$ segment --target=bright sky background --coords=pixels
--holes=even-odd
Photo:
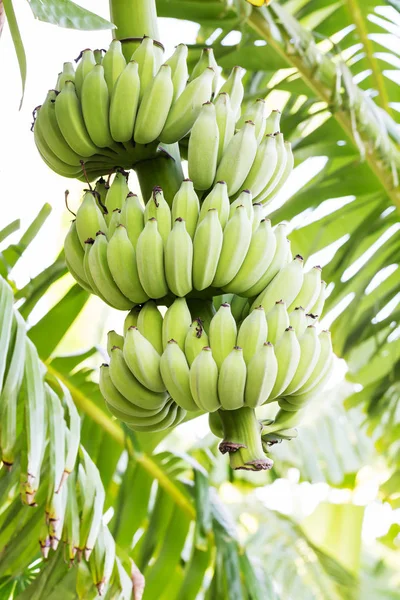
[[[22,110],[18,110],[21,92],[19,71],[7,24],[0,39],[0,80],[2,84],[0,98],[1,131],[0,154],[0,196],[1,208],[0,229],[14,219],[21,218],[23,231],[46,201],[52,205],[53,211],[40,234],[15,272],[16,283],[23,284],[52,262],[61,247],[70,219],[64,204],[64,190],[69,189],[71,206],[77,206],[83,186],[80,182],[60,177],[49,170],[37,153],[30,128],[33,108],[44,101],[47,90],[53,87],[64,61],[72,61],[84,47],[106,48],[111,40],[111,32],[79,32],[55,27],[34,20],[28,2],[16,0],[14,4],[28,59],[28,74],[25,97]],[[64,349],[75,350],[105,341],[105,332],[109,329],[121,329],[124,313],[107,309],[97,297],[93,296],[64,343]],[[263,498],[269,506],[290,513],[294,504],[301,503],[306,515],[318,501],[332,496],[326,486],[305,484],[297,485],[295,474],[293,481],[281,480],[268,490],[268,498]],[[379,478],[375,472],[366,481],[356,500],[362,504],[369,504],[365,526],[365,536],[368,541],[384,533],[395,517],[390,510],[375,501]],[[160,23],[160,35],[168,57],[177,42],[193,42],[197,31],[197,24],[163,19]],[[297,169],[289,184],[283,189],[276,203],[281,203],[323,167],[326,158],[317,157]],[[32,322],[44,314],[50,303],[63,294],[72,281],[65,280],[54,285],[52,298],[41,303],[32,315]],[[86,1],[79,4],[108,18],[108,2],[104,0]],[[195,427],[185,426],[192,435],[203,435],[208,425],[197,420]],[[236,43],[233,37],[229,43]]]

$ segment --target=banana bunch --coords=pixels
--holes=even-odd
[[[331,375],[333,356],[329,331],[317,331],[317,317],[300,306],[287,308],[285,301],[279,300],[267,311],[259,304],[242,321],[237,322],[228,303],[222,303],[217,311],[203,314],[201,308],[182,298],[177,298],[162,316],[153,300],[131,310],[126,319],[124,337],[113,332],[109,332],[108,345],[110,364],[101,366],[100,388],[111,412],[137,430],[152,431],[172,426],[183,419],[187,411],[219,412],[220,416],[227,411],[237,411],[243,408],[255,409],[263,404],[277,401],[281,410],[275,421],[267,427],[266,433],[273,433],[288,428],[281,414],[290,413],[290,423],[307,402],[321,391]]]
[[[37,148],[46,164],[60,175],[91,181],[112,171],[117,165],[129,169],[155,156],[160,142],[167,152],[169,146],[181,140],[187,151],[189,174],[197,191],[204,193],[219,181],[226,181],[228,196],[234,200],[242,189],[250,189],[255,202],[266,203],[271,200],[287,179],[293,167],[293,157],[290,146],[279,131],[279,112],[273,111],[267,118],[264,100],[259,99],[240,116],[244,90],[242,80],[245,70],[236,66],[219,90],[219,69],[211,48],[205,48],[189,77],[186,59],[189,49],[183,44],[178,45],[174,53],[165,63],[161,64],[162,52],[159,44],[146,36],[127,63],[122,52],[121,42],[114,40],[105,54],[87,49],[82,52],[76,72],[71,62],[65,63],[57,81],[56,88],[49,91],[43,104],[37,108],[34,126],[34,137]]]
[[[218,182],[201,203],[190,180],[184,180],[170,207],[160,188],[155,188],[146,206],[128,188],[126,172],[119,170],[110,186],[106,186],[104,180],[99,180],[94,190],[87,190],[65,240],[64,247],[67,265],[72,275],[81,286],[102,298],[109,305],[121,310],[127,310],[150,299],[170,303],[174,297],[200,297],[207,298],[223,293],[230,294],[236,317],[261,304],[267,312],[277,299],[284,299],[288,306],[301,304],[308,311],[321,315],[326,284],[321,279],[321,270],[317,267],[306,273],[303,272],[303,260],[299,255],[292,260],[285,224],[279,224],[273,229],[269,220],[263,218],[261,205],[252,203],[251,193],[246,190],[230,205],[225,182]]]

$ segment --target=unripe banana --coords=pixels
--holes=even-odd
[[[296,395],[305,394],[312,391],[319,383],[330,369],[333,358],[333,353],[330,331],[323,330],[319,335],[320,348],[320,352],[318,360],[311,374],[306,382],[298,389],[294,393],[294,402]]]
[[[171,67],[172,82],[174,90],[173,99],[174,103],[181,94],[185,88],[188,78],[188,70],[186,61],[188,53],[188,47],[184,44],[179,44],[176,48],[173,54],[165,63]]]
[[[234,296],[233,294],[221,294],[223,295],[213,296],[212,302],[215,309],[217,311],[223,303],[227,303],[230,304]],[[232,311],[232,306],[231,309]]]
[[[109,220],[107,237],[111,240],[117,227],[120,225],[120,218],[121,210],[119,209],[114,209],[113,213],[112,211],[111,219]]]
[[[198,408],[192,397],[190,388],[189,371],[189,367],[184,353],[175,340],[171,339],[167,344],[167,346],[161,357],[160,365],[161,375],[169,393],[176,403],[187,411],[197,411]]]
[[[57,121],[63,136],[68,144],[74,152],[83,157],[89,157],[96,153],[98,149],[96,147],[89,136],[83,116],[80,102],[75,91],[75,83],[66,81],[64,86],[57,98],[55,104],[55,110]]]
[[[253,122],[247,121],[243,127],[232,138],[224,152],[216,173],[216,181],[223,180],[227,183],[229,197],[235,194],[243,185],[254,161],[257,151],[257,142],[255,134],[255,127]]]
[[[298,340],[302,336],[306,329],[309,324],[308,321],[304,308],[301,306],[297,306],[289,315],[290,326],[295,330]]]
[[[110,45],[102,60],[102,65],[104,69],[104,76],[107,84],[110,97],[111,97],[116,82],[126,66],[126,61],[122,51],[122,46],[119,40],[114,39]]]
[[[138,239],[136,250],[137,264],[140,281],[145,292],[150,298],[161,298],[168,294],[168,288],[165,277],[164,266],[164,257],[163,240],[158,230],[157,219],[151,218],[146,224]]]
[[[127,298],[120,290],[114,281],[113,277],[108,264],[107,255],[108,243],[104,233],[100,232],[96,236],[95,241],[90,250],[88,258],[88,266],[96,287],[110,305],[120,310],[129,310],[132,306],[132,301]]]
[[[242,79],[246,71],[241,66],[235,66],[232,70],[228,78],[220,90],[220,93],[225,93],[229,94],[231,105],[235,115],[235,122],[240,118],[241,105],[244,94],[244,88],[242,83]]]
[[[326,290],[327,285],[325,281],[321,281],[320,291],[317,299],[314,305],[312,306],[311,311],[312,314],[317,316],[321,316],[325,302]]]
[[[138,317],[137,327],[142,335],[151,343],[160,356],[163,351],[162,334],[163,318],[154,301],[150,300],[143,305]]]
[[[104,69],[102,65],[95,65],[93,69],[88,73],[83,81],[81,95],[82,110],[85,124],[90,137],[95,145],[102,148],[114,145],[111,135],[109,125],[109,118],[110,98],[107,85],[104,76]]]
[[[201,350],[191,365],[190,372],[190,386],[191,392],[197,406],[202,410],[208,412],[214,412],[220,408],[220,404],[218,394],[218,368],[213,356],[211,348],[205,345]]]
[[[138,63],[135,61],[130,61],[121,73],[116,82],[110,95],[111,95],[110,112],[110,131],[113,139],[118,142],[128,142],[133,138],[133,134],[139,102],[140,90],[140,81]]]
[[[130,328],[126,334],[123,352],[126,363],[133,374],[140,383],[152,391],[157,392],[162,392],[166,390],[166,387],[162,380],[160,370],[160,356],[151,343],[141,334],[137,328]]]
[[[135,250],[139,236],[144,228],[144,207],[136,194],[129,193],[126,198],[122,207],[120,219],[122,225],[126,227],[128,236]]]
[[[291,324],[289,321],[289,315],[288,315],[285,302],[282,299],[276,302],[274,307],[266,314],[266,318],[268,330],[268,339],[271,343],[275,345],[285,331]]]
[[[216,272],[223,241],[223,232],[216,207],[208,210],[207,215],[199,224],[196,230],[193,242],[193,285],[195,289],[200,291],[211,286]]]
[[[130,58],[138,63],[138,67],[140,82],[140,102],[141,102],[145,92],[153,80],[156,71],[155,52],[153,41],[151,38],[145,36],[141,43]]]
[[[140,311],[142,307],[141,305],[137,305],[136,307],[135,305],[127,315],[124,321],[124,335],[126,335],[127,330],[131,327],[137,327],[137,324]]]
[[[159,136],[165,124],[172,103],[174,90],[171,75],[171,69],[169,65],[163,64],[160,69],[145,91],[140,105],[135,124],[134,135],[135,142],[141,144],[148,144],[159,138]]]
[[[272,135],[280,132],[280,126],[281,112],[275,108],[266,119],[266,123],[265,134],[268,135]]]
[[[235,132],[235,112],[232,108],[229,96],[227,93],[220,93],[215,102],[216,117],[219,133],[219,139],[217,160],[217,164],[219,164],[224,153]]]
[[[74,220],[71,224],[70,228],[64,241],[64,251],[66,260],[73,270],[79,277],[82,280],[89,285],[88,281],[87,281],[83,265],[84,257],[84,252],[77,233],[76,223]]]
[[[57,96],[55,90],[50,90],[47,95],[45,101],[38,112],[35,124],[35,129],[39,126],[44,139],[51,151],[68,165],[76,166],[80,165],[80,156],[72,150],[64,138],[58,124],[55,109],[55,103]],[[43,127],[41,128],[42,123]]]
[[[221,288],[227,285],[237,274],[242,265],[248,251],[252,235],[252,227],[247,215],[245,207],[241,204],[236,210],[232,218],[229,219],[223,233],[223,243],[217,268],[213,282],[213,286]]]
[[[107,225],[101,212],[96,203],[95,196],[92,191],[89,191],[84,194],[83,200],[77,212],[76,219],[76,229],[82,248],[85,248],[85,243],[88,238],[94,238],[97,232],[100,231],[108,233]]]
[[[219,369],[220,369],[223,362],[236,344],[237,330],[236,322],[232,315],[230,305],[223,303],[212,319],[210,325],[209,335],[210,345],[212,349],[213,355]]]
[[[250,105],[243,116],[239,119],[236,125],[236,128],[239,129],[243,127],[246,121],[250,121],[254,122],[255,126],[255,131],[258,145],[260,143],[264,135],[266,124],[265,112],[266,112],[265,100],[261,98],[257,98],[255,102]]]
[[[212,92],[212,85],[214,77],[214,71],[208,67],[201,75],[188,84],[181,94],[173,104],[160,137],[161,141],[168,144],[173,143],[178,141],[188,133],[192,127],[204,103],[210,100]]]
[[[164,197],[162,189],[158,187],[153,188],[152,196],[145,206],[144,215],[144,220],[145,222],[154,217],[157,221],[158,230],[162,238],[164,246],[164,248],[171,230],[171,211],[169,206]]]
[[[202,74],[206,68],[211,67],[214,71],[215,74],[214,77],[212,90],[214,96],[215,95],[218,85],[219,74],[221,69],[219,68],[214,56],[213,49],[209,47],[202,48],[201,54],[199,60],[194,67],[190,76],[189,82],[193,80]]]
[[[123,349],[118,347],[114,347],[111,351],[110,364],[110,376],[115,386],[124,397],[135,406],[151,411],[158,410],[164,407],[168,399],[168,395],[164,391],[160,393],[155,392],[142,385],[132,373],[128,367],[124,358]]]
[[[294,393],[304,385],[311,375],[318,361],[320,353],[320,343],[316,328],[312,325],[307,327],[303,335],[299,338],[300,352],[300,360],[296,371],[291,382],[283,393],[285,395],[289,395]]]
[[[174,222],[180,216],[185,222],[187,231],[192,239],[194,238],[199,215],[200,208],[198,196],[194,190],[193,182],[189,179],[184,179],[172,202],[172,221]]]
[[[228,283],[227,288],[236,294],[241,294],[245,296],[250,296],[250,291],[265,273],[272,261],[276,250],[276,238],[272,229],[270,220],[266,219],[261,221],[258,227],[252,234],[248,251],[242,264],[235,277]]]
[[[298,306],[302,306],[307,313],[314,306],[319,296],[321,288],[321,274],[322,270],[320,266],[316,266],[304,274],[303,284],[296,298],[289,307],[289,312]]]
[[[246,178],[243,184],[243,186],[251,190],[254,197],[258,199],[258,195],[264,190],[270,181],[274,173],[277,166],[278,155],[277,150],[277,141],[275,136],[267,135],[262,140],[258,148],[254,161]]]
[[[75,82],[75,70],[72,62],[65,62],[63,65],[63,69],[58,78],[56,88],[54,88],[58,91],[62,91],[61,90],[64,86],[66,81],[71,81]]]
[[[118,416],[124,420],[129,420],[129,418],[135,410],[135,408],[117,389],[111,379],[109,366],[106,364],[102,364],[100,368],[99,388],[102,395],[107,404],[107,406],[114,416]]]
[[[111,358],[111,352],[114,347],[118,347],[122,349],[124,344],[124,337],[118,334],[113,330],[112,330],[108,332],[107,337],[107,352],[109,357]]]
[[[98,295],[106,304],[110,304],[109,303],[99,290],[92,276],[89,265],[89,257],[91,249],[94,243],[94,238],[88,238],[85,243],[85,252],[83,265],[86,278],[94,294]]]
[[[248,299],[237,295],[233,295],[231,302],[231,308],[232,316],[234,317],[235,321],[239,322],[245,318],[249,314],[249,310]],[[243,313],[247,313],[246,315]]]
[[[107,259],[109,268],[112,276],[116,284],[122,293],[134,303],[142,303],[149,299],[143,288],[139,277],[135,251],[128,237],[126,229],[123,225],[119,225],[116,229],[107,246]]]
[[[266,342],[250,361],[247,366],[247,377],[244,397],[246,406],[254,408],[262,404],[268,400],[275,383],[278,371],[278,365],[273,346],[270,342]]]
[[[285,167],[280,177],[275,186],[267,192],[258,197],[258,201],[262,202],[265,206],[272,200],[273,200],[285,184],[293,170],[294,164],[294,157],[291,146],[289,142],[285,141],[284,144],[286,154],[286,158]]]
[[[76,70],[75,77],[75,83],[77,95],[80,99],[83,82],[88,73],[93,69],[96,64],[96,61],[93,52],[89,49],[85,49],[81,54],[81,58]]]
[[[253,220],[252,224],[253,228],[253,232],[257,229],[261,221],[261,220],[265,219],[263,206],[259,203],[254,203],[253,206]]]
[[[263,428],[263,433],[269,433],[278,432],[281,430],[285,430],[290,429],[298,425],[301,420],[302,416],[302,411],[290,412],[283,409],[280,409],[277,413],[273,422],[267,426]]]
[[[280,396],[282,393],[288,386],[292,380],[297,369],[300,359],[300,345],[298,341],[294,330],[290,327],[288,327],[278,341],[275,347],[275,354],[278,365],[278,372],[275,383],[270,396],[270,401]]]
[[[300,290],[303,282],[303,258],[298,254],[292,262],[281,269],[264,291],[257,297],[252,306],[253,309],[256,306],[262,305],[267,314],[274,306],[276,301],[283,299],[288,306],[293,302]]]
[[[222,407],[226,410],[235,410],[241,408],[244,403],[244,398],[247,373],[246,364],[243,358],[243,353],[241,347],[235,346],[222,363],[219,371],[218,382],[218,396]]]
[[[185,355],[188,362],[190,366],[191,366],[196,357],[201,351],[205,346],[208,346],[208,338],[207,334],[204,329],[202,321],[197,317],[192,323],[190,327],[187,332],[184,349]]]
[[[244,360],[247,366],[255,354],[261,349],[268,338],[268,329],[264,309],[260,306],[254,310],[245,318],[240,326],[237,338],[237,345],[242,348]]]
[[[237,207],[241,206],[241,205],[245,207],[248,218],[251,224],[253,223],[254,214],[252,200],[252,195],[250,190],[246,189],[241,192],[236,200],[230,204],[229,220],[233,216],[235,212]]]
[[[186,302],[185,298],[176,298],[175,300],[167,310],[164,316],[162,327],[162,336],[163,348],[165,349],[169,340],[174,339],[183,352],[185,348],[185,340],[192,321],[191,315]]]
[[[154,420],[145,419],[140,425],[132,422],[126,424],[128,427],[135,431],[142,432],[155,432],[162,431],[178,424],[183,420],[186,415],[186,411],[180,407],[179,408],[171,398],[162,410],[162,414],[160,413],[161,420],[157,420],[157,422],[153,422]]]
[[[190,179],[192,179],[195,188],[199,190],[206,190],[211,187],[214,180],[217,167],[217,161],[219,141],[219,131],[216,116],[216,112],[214,104],[210,102],[206,102],[203,106],[194,124],[190,134],[188,148],[188,170]]]
[[[108,213],[108,220],[110,220],[112,214],[115,209],[119,209],[122,210],[127,196],[129,192],[129,189],[127,181],[128,175],[125,171],[118,170],[115,175],[114,179],[107,192],[105,200],[105,205],[107,209]]]
[[[328,362],[324,371],[310,391],[300,394],[298,392],[294,395],[289,396],[285,399],[298,409],[300,409],[307,403],[311,400],[317,397],[325,388],[327,384],[330,380],[332,376],[334,369],[334,363],[333,358]]]
[[[205,218],[209,210],[213,208],[217,209],[222,230],[225,226],[229,217],[230,205],[226,181],[218,181],[210,192],[202,202],[199,216],[198,225]]]
[[[251,288],[246,291],[246,296],[253,297],[257,295],[265,289],[275,276],[284,266],[287,262],[287,224],[281,223],[275,228],[274,233],[276,240],[276,249],[272,261],[258,281]]]
[[[288,158],[287,150],[282,133],[279,133],[274,135],[276,142],[276,157],[277,157],[275,169],[262,190],[256,195],[253,191],[254,199],[255,201],[264,204],[264,199],[266,199],[270,193],[274,191],[284,172]]]
[[[165,249],[165,273],[168,286],[172,293],[179,297],[185,297],[192,289],[193,243],[186,229],[185,222],[181,217],[177,218],[171,231],[168,237]]]

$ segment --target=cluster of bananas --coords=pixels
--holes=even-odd
[[[180,44],[170,58],[162,65],[162,49],[146,36],[127,64],[120,43],[115,39],[103,57],[101,51],[84,50],[76,71],[71,63],[66,63],[58,78],[56,88],[49,91],[43,104],[35,110],[34,136],[37,147],[45,163],[60,175],[91,181],[112,171],[117,165],[128,169],[156,155],[159,143],[166,151],[179,140],[188,160],[189,175],[198,191],[207,191],[218,181],[226,181],[229,197],[234,197],[242,189],[251,189],[254,201],[265,203],[271,200],[287,179],[293,167],[293,157],[290,145],[279,131],[280,112],[274,111],[267,117],[264,100],[258,99],[241,117],[241,105],[243,97],[243,68],[235,67],[220,90],[218,84],[220,70],[210,48],[205,48],[189,77],[186,59],[188,51],[186,45]]]
[[[301,306],[288,310],[284,301],[278,301],[267,312],[260,304],[238,323],[228,303],[223,302],[217,311],[193,318],[198,309],[182,298],[177,298],[167,310],[164,318],[152,299],[133,309],[126,318],[124,337],[112,331],[108,333],[108,349],[111,364],[101,367],[100,388],[111,412],[134,429],[141,431],[157,431],[177,424],[190,412],[202,411],[210,413],[217,411],[223,423],[226,412],[239,410],[245,407],[254,409],[263,404],[277,401],[280,409],[274,421],[264,428],[263,434],[281,433],[294,425],[298,418],[297,414],[325,385],[331,374],[333,357],[330,333],[324,330],[318,333],[316,315],[310,314]]]
[[[246,190],[230,205],[226,183],[218,182],[200,205],[191,180],[184,180],[173,200],[171,209],[160,188],[155,188],[149,201],[143,206],[138,197],[129,192],[125,173],[120,171],[107,191],[103,182],[98,183],[97,190],[86,192],[65,240],[65,256],[70,271],[79,283],[117,309],[126,310],[151,298],[170,303],[173,297],[210,297],[223,293],[241,295],[243,311],[260,304],[268,311],[276,299],[283,298],[289,306],[298,305],[320,315],[325,285],[321,280],[321,269],[314,268],[304,274],[302,258],[292,259],[286,233],[286,226],[282,224],[273,229],[270,220],[262,218],[262,205],[252,203],[251,193]]]

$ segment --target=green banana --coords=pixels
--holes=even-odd
[[[157,392],[148,389],[147,386],[141,384],[128,367],[124,357],[124,350],[118,347],[113,347],[111,351],[110,362],[110,375],[113,383],[119,392],[134,406],[151,411],[155,410],[159,410],[164,407],[168,399],[168,396],[165,391]]]
[[[203,73],[205,69],[209,67],[213,69],[215,74],[214,77],[212,89],[213,95],[214,96],[217,90],[220,70],[214,56],[213,49],[209,47],[202,48],[201,54],[199,60],[194,67],[191,74],[189,78],[189,82],[193,80],[199,76]]]
[[[260,222],[258,227],[252,234],[248,250],[242,264],[234,278],[228,283],[226,287],[235,294],[241,294],[245,296],[251,295],[250,291],[253,287],[261,278],[267,270],[272,262],[276,249],[276,238],[272,229],[270,219],[265,219]]]
[[[132,306],[132,301],[127,298],[119,289],[115,283],[108,265],[107,256],[108,243],[104,233],[100,232],[96,236],[95,241],[90,250],[88,258],[88,265],[91,275],[96,287],[109,304],[120,310],[129,310]]]
[[[172,204],[171,214],[172,218],[172,222],[175,222],[178,217],[182,218],[185,222],[187,231],[192,239],[194,238],[200,210],[199,200],[194,188],[193,182],[189,179],[184,179],[178,191],[175,195]]]
[[[268,181],[262,190],[256,195],[253,191],[254,200],[263,204],[265,203],[264,199],[266,199],[274,190],[281,179],[285,170],[288,157],[287,150],[282,133],[274,134],[276,142],[276,165],[274,170]]]
[[[212,186],[216,173],[219,142],[219,131],[216,116],[215,104],[206,101],[203,105],[190,133],[188,148],[188,171],[190,179],[192,180],[195,188],[199,190],[206,190]]]
[[[221,406],[218,395],[218,368],[213,356],[211,348],[206,346],[201,349],[191,365],[190,370],[190,387],[192,395],[197,406],[202,410],[208,412],[213,412],[219,409]]]
[[[235,132],[235,112],[232,108],[229,96],[227,93],[220,93],[215,101],[216,119],[218,127],[219,133],[218,153],[217,158],[217,164],[219,164],[224,153]]]
[[[224,180],[227,184],[229,197],[234,195],[243,185],[249,173],[255,159],[258,147],[255,132],[255,124],[251,121],[247,121],[242,128],[233,137],[228,144],[226,149],[218,166],[216,174],[216,181]]]
[[[170,144],[178,141],[188,133],[192,127],[204,103],[210,100],[212,92],[212,84],[214,77],[214,72],[211,68],[207,68],[201,75],[189,83],[178,98],[173,104],[160,137],[161,142]]]
[[[136,249],[138,238],[144,228],[144,207],[136,194],[129,193],[126,198],[121,210],[120,222],[126,227],[128,236],[134,248]]]
[[[109,125],[109,120],[110,98],[106,81],[104,75],[104,69],[102,65],[95,65],[93,69],[87,74],[82,84],[81,97],[82,109],[85,125],[92,141],[97,146],[101,148],[112,147],[113,143]]]
[[[254,122],[257,141],[259,145],[264,135],[266,124],[265,111],[266,109],[265,104],[265,100],[261,98],[257,98],[248,108],[244,115],[241,116],[236,125],[236,128],[239,129],[243,127],[246,121],[250,121]]]
[[[192,289],[192,275],[193,253],[193,246],[191,238],[186,229],[185,222],[182,218],[178,217],[168,237],[165,249],[165,272],[167,284],[172,293],[179,297],[185,297]]]
[[[255,353],[247,366],[247,377],[244,397],[245,401],[245,405],[251,408],[255,408],[268,400],[275,384],[278,371],[278,365],[273,346],[270,342],[266,342],[257,353]]]
[[[241,347],[235,346],[223,361],[220,367],[218,379],[218,395],[222,408],[226,410],[235,410],[243,407],[246,382],[247,372],[246,364],[243,357],[243,353]]]
[[[261,349],[268,338],[268,329],[264,309],[260,306],[251,312],[243,321],[240,326],[237,337],[237,345],[242,348],[244,360],[247,366],[255,354]]]
[[[325,301],[326,289],[327,285],[325,281],[321,281],[321,285],[318,297],[315,303],[312,307],[310,312],[314,315],[321,316],[323,309]]]
[[[277,142],[276,137],[269,134],[264,137],[258,147],[254,161],[246,178],[244,181],[243,186],[251,190],[254,197],[258,199],[258,196],[262,190],[266,188],[272,177],[277,166],[278,157],[277,148]]]
[[[138,317],[137,327],[142,335],[151,343],[160,356],[163,351],[162,332],[163,322],[163,318],[154,301],[150,300],[143,305]]]
[[[72,62],[64,62],[62,71],[59,75],[56,86],[55,91],[60,91],[64,86],[66,81],[71,81],[75,82],[75,70]]]
[[[135,124],[134,133],[135,142],[141,144],[148,144],[154,140],[158,139],[167,119],[173,99],[173,85],[171,77],[171,68],[164,64],[146,89],[139,107]]]
[[[66,80],[64,87],[58,95],[55,104],[55,111],[58,125],[64,138],[73,151],[84,158],[89,157],[98,152],[98,149],[92,141],[86,128],[79,99],[75,91],[75,83]]]
[[[236,322],[232,315],[230,305],[225,303],[224,302],[212,319],[210,325],[209,335],[210,345],[212,349],[213,355],[219,369],[220,369],[223,362],[236,344],[237,330]]]
[[[129,421],[131,417],[138,417],[137,418],[156,415],[160,412],[160,408],[153,410],[148,410],[135,405],[126,399],[124,395],[119,392],[112,380],[110,372],[111,370],[109,366],[103,363],[100,368],[100,372],[99,385],[101,393],[106,402],[109,409],[113,414],[125,421]]]
[[[168,287],[166,282],[164,268],[164,257],[163,240],[158,230],[157,219],[151,218],[146,224],[138,239],[136,250],[137,264],[140,281],[145,292],[150,298],[161,298],[167,295],[168,291]]]
[[[209,210],[214,208],[217,209],[222,229],[224,229],[229,217],[230,205],[227,185],[225,181],[218,181],[208,195],[206,196],[201,205],[199,216],[198,225],[207,215]]]
[[[275,109],[274,108],[266,119],[266,123],[265,134],[275,134],[280,132],[280,127],[281,113],[279,110]]]
[[[290,311],[299,306],[302,306],[307,313],[315,304],[319,296],[321,287],[321,267],[316,266],[304,274],[303,283],[301,288],[297,296],[291,304],[288,309]]]
[[[66,260],[73,270],[79,277],[82,280],[89,285],[87,281],[83,265],[84,257],[84,252],[77,233],[76,221],[73,221],[64,241],[64,251]]]
[[[123,353],[126,363],[133,374],[139,382],[150,390],[156,392],[164,392],[166,388],[162,380],[160,370],[160,356],[151,343],[140,333],[138,328],[132,326],[126,333]]]
[[[249,312],[248,299],[240,296],[233,295],[231,302],[231,309],[232,315],[237,322],[239,322],[245,318]],[[245,311],[247,314],[244,316]]]
[[[114,234],[116,229],[120,224],[120,218],[121,210],[119,209],[114,209],[112,213],[111,218],[109,221],[108,228],[108,232],[107,236],[110,240]]]
[[[107,337],[107,352],[109,357],[111,357],[111,351],[114,346],[116,346],[120,348],[123,348],[124,342],[124,337],[116,333],[115,330],[112,330],[108,332]]]
[[[192,365],[196,357],[201,351],[205,346],[208,346],[208,336],[203,326],[201,319],[197,318],[192,322],[189,328],[186,335],[185,339],[184,352],[187,360],[190,366]]]
[[[133,137],[134,128],[139,104],[140,90],[140,81],[138,65],[137,61],[130,61],[126,66],[119,76],[110,94],[111,99],[109,121],[110,119],[110,131],[113,139],[117,142],[129,142]]]
[[[116,229],[109,242],[107,248],[107,258],[108,264],[112,277],[122,294],[134,303],[141,303],[149,299],[142,286],[139,276],[135,251],[129,239],[126,228],[120,224]]]
[[[35,127],[39,126],[44,139],[51,151],[65,163],[72,166],[80,167],[80,156],[72,150],[64,138],[59,127],[55,111],[55,104],[57,95],[54,90],[50,90],[47,95],[45,101],[38,112]]]
[[[111,97],[116,82],[126,66],[126,61],[122,51],[122,46],[120,41],[116,39],[113,39],[110,45],[102,60],[102,65],[104,69],[104,76],[108,89],[110,98]]]
[[[266,318],[268,329],[268,339],[271,343],[275,345],[285,331],[291,324],[289,321],[289,316],[286,307],[286,303],[282,300],[278,300],[275,304],[273,308],[266,314]]]
[[[333,352],[330,332],[324,329],[319,335],[320,351],[318,360],[311,374],[306,382],[294,392],[293,401],[294,402],[297,395],[304,394],[313,391],[320,382],[330,370],[333,359]]]
[[[171,74],[174,92],[173,95],[173,103],[179,97],[185,88],[188,78],[187,58],[188,52],[188,47],[184,44],[179,44],[170,58],[165,63],[171,67]]]
[[[241,66],[235,66],[232,70],[228,78],[221,88],[220,93],[225,93],[229,94],[231,105],[235,115],[235,122],[240,118],[241,105],[244,94],[244,89],[242,81],[245,71]]]
[[[264,191],[262,195],[257,198],[260,203],[261,201],[263,205],[267,205],[270,201],[274,199],[278,193],[283,187],[292,172],[294,165],[294,157],[291,146],[289,142],[285,141],[284,146],[286,154],[285,167],[279,179],[276,184],[273,188],[268,190],[268,193]]]
[[[290,326],[295,330],[296,334],[299,339],[303,334],[308,326],[307,317],[304,308],[301,306],[297,306],[289,315]]]
[[[195,289],[200,291],[209,287],[213,282],[217,268],[223,241],[223,232],[216,207],[208,210],[207,215],[199,224],[196,230],[193,242],[193,285]]]
[[[132,326],[137,327],[138,319],[142,306],[140,305],[135,305],[127,315],[124,321],[124,335],[126,335],[127,330]]]
[[[278,371],[275,383],[271,392],[270,401],[280,396],[288,386],[292,380],[299,364],[301,350],[295,331],[289,326],[277,342],[275,348],[275,354],[278,365]]]
[[[301,288],[303,281],[303,258],[297,254],[293,261],[282,268],[263,292],[257,297],[253,303],[252,308],[256,306],[262,305],[267,313],[274,307],[276,301],[280,299],[284,300],[287,305],[291,305]]]
[[[213,282],[214,287],[222,288],[228,284],[237,274],[244,261],[249,248],[252,235],[252,225],[247,215],[245,207],[241,205],[236,210],[232,218],[228,220],[223,233],[223,242],[217,268]]]
[[[175,340],[170,339],[161,357],[160,364],[161,375],[169,393],[177,404],[187,411],[197,411],[198,408],[192,397],[190,388],[189,371],[189,367],[184,353]]]
[[[115,209],[119,209],[122,210],[126,198],[129,193],[129,189],[127,181],[128,177],[128,173],[118,169],[113,180],[113,181],[109,187],[105,199],[105,205],[108,212],[108,218],[106,215],[106,219],[110,220],[112,214]]]
[[[100,210],[97,205],[95,194],[91,191],[87,191],[84,195],[83,200],[76,214],[76,231],[82,248],[85,248],[85,243],[88,238],[94,238],[97,232],[101,231],[106,234],[108,233],[106,222]]]
[[[144,220],[145,222],[154,217],[157,221],[158,230],[162,238],[164,246],[166,245],[171,229],[171,211],[169,206],[164,197],[162,189],[158,187],[155,187],[152,192],[151,198],[146,204],[144,212]]]
[[[185,340],[192,321],[191,315],[186,302],[185,298],[176,298],[175,300],[167,310],[164,316],[162,327],[162,342],[164,351],[170,339],[173,339],[178,345],[183,352],[185,348]]]
[[[156,72],[155,52],[153,40],[145,35],[141,43],[132,55],[131,60],[137,61],[140,80],[140,86],[139,101],[141,102],[145,92],[152,82]]]
[[[235,214],[236,210],[239,206],[244,206],[249,220],[251,224],[253,224],[254,212],[253,210],[252,197],[250,190],[246,189],[241,192],[236,200],[230,204],[229,220]]]
[[[258,227],[260,223],[263,219],[265,219],[263,206],[259,203],[253,203],[253,222],[252,220],[253,233]]]
[[[284,395],[288,395],[292,394],[302,387],[307,382],[315,367],[318,361],[320,350],[320,343],[316,328],[312,325],[307,327],[303,335],[299,338],[300,352],[300,358],[298,366],[292,380],[284,392]]]
[[[81,97],[81,93],[83,82],[88,74],[94,67],[97,64],[93,53],[91,49],[87,49],[82,51],[80,60],[75,73],[75,80],[76,92],[79,99]]]

